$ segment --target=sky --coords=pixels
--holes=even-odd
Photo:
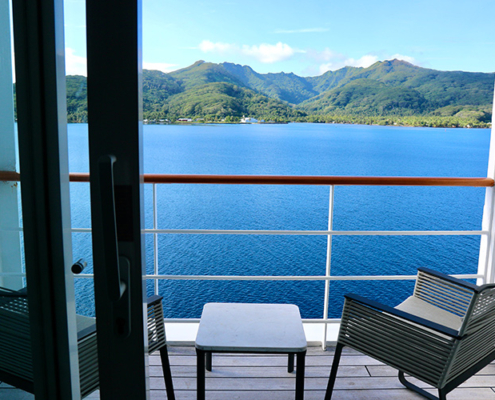
[[[259,73],[294,73],[300,76],[316,76],[330,70],[336,70],[346,66],[367,67],[376,62],[395,58],[407,61],[419,66],[439,70],[458,70],[474,72],[495,72],[495,31],[494,27],[495,0],[302,0],[207,0],[142,0],[143,14],[143,68],[167,72],[186,67],[199,60],[217,63],[228,62],[249,66]],[[65,37],[67,74],[86,74],[85,25],[84,0],[65,0]]]

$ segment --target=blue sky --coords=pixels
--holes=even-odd
[[[143,0],[143,68],[160,70],[167,72],[188,66],[198,60],[203,60],[218,63],[226,61],[249,66],[259,73],[278,72],[294,73],[301,76],[314,76],[346,66],[366,67],[377,61],[398,58],[426,68],[478,72],[495,72],[495,33],[493,26],[495,0],[348,0],[344,1],[314,0],[251,0],[247,2],[230,0]],[[67,74],[85,74],[85,29],[84,0],[65,0],[67,65]]]

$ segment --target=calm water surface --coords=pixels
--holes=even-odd
[[[424,176],[486,177],[490,130],[415,128],[325,124],[290,124],[286,125],[224,125],[180,126],[150,125],[144,127],[144,173],[181,174]],[[326,230],[328,222],[329,187],[320,186],[230,185],[158,185],[158,228],[191,229],[269,229]],[[325,275],[327,238],[318,236],[160,235],[158,239],[159,274],[219,275]],[[362,187],[338,186],[335,190],[334,230],[481,230],[484,188]],[[383,236],[379,237],[336,236],[332,241],[331,275],[374,275],[415,274],[418,267],[424,266],[450,273],[476,273],[480,237]],[[323,316],[324,282],[192,281],[162,281],[159,285],[168,317],[199,317],[204,303],[212,301],[287,302],[299,305],[304,318],[318,318]],[[340,316],[344,293],[352,291],[395,305],[412,291],[413,282],[331,282],[330,317]],[[88,172],[87,124],[71,124],[69,128],[70,150],[70,171]],[[89,184],[73,183],[71,187],[73,227],[90,227]],[[92,280],[77,279],[77,311],[90,315],[94,313]],[[77,233],[73,235],[73,258],[86,258],[92,271],[90,234]],[[145,185],[146,226],[152,228],[151,185]],[[146,248],[148,273],[153,271],[153,237],[147,234]],[[147,288],[152,293],[151,281]]]

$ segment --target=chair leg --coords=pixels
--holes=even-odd
[[[294,370],[294,353],[289,353],[288,356],[288,373],[292,373]]]
[[[399,379],[402,384],[407,388],[431,400],[446,400],[446,393],[440,389],[439,390],[439,397],[437,397],[421,388],[413,384],[406,380],[405,376],[403,371],[399,371],[398,376]]]
[[[325,396],[325,400],[329,400],[331,399],[334,386],[336,378],[338,368],[341,356],[342,350],[344,346],[338,342],[335,351],[332,367],[329,379]]]
[[[167,395],[167,400],[175,400],[175,396],[173,386],[170,364],[168,353],[167,345],[165,345],[159,349],[165,383]]]

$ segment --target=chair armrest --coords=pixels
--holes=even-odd
[[[417,270],[427,274],[428,274],[446,281],[455,285],[463,287],[471,290],[475,292],[480,292],[481,287],[469,282],[451,276],[425,267],[421,267]]]
[[[348,301],[345,306],[346,308],[352,307],[352,302],[357,302],[365,306],[376,313],[387,313],[401,320],[419,325],[430,330],[449,336],[455,339],[462,339],[458,331],[428,320],[416,316],[372,300],[366,298],[356,294],[351,293],[344,296]]]
[[[96,323],[93,324],[85,328],[77,333],[78,337],[78,341],[79,341],[95,333],[96,333]]]
[[[162,300],[163,298],[162,296],[156,295],[151,295],[147,300],[148,308],[156,304]]]
[[[78,332],[78,341],[96,332],[96,323],[89,326]],[[157,295],[153,295],[147,299],[148,308],[149,310],[153,308],[161,302],[162,296]],[[163,313],[158,313],[153,310],[152,312],[151,319],[154,321],[150,324],[156,323],[157,320],[163,321]],[[0,296],[3,294],[0,288]]]
[[[16,291],[6,288],[0,287],[0,297],[27,297],[27,288],[19,289],[21,290]]]

